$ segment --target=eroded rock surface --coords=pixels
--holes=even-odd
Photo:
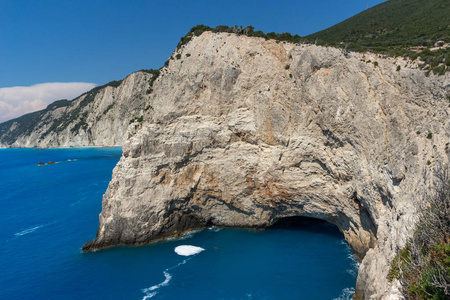
[[[210,226],[265,228],[285,216],[307,216],[326,220],[338,226],[356,254],[362,261],[357,281],[355,298],[377,299],[393,295],[393,288],[386,280],[390,262],[409,236],[415,221],[417,193],[431,186],[433,165],[448,161],[450,128],[449,110],[450,76],[427,76],[412,62],[401,59],[384,59],[372,54],[351,53],[345,56],[339,49],[305,45],[296,45],[230,34],[206,32],[172,54],[181,54],[181,59],[173,59],[153,85],[153,91],[145,105],[152,106],[144,115],[143,123],[130,126],[121,159],[114,171],[112,180],[104,197],[96,240],[86,243],[84,250],[94,250],[121,244],[142,244],[179,234],[189,229]]]
[[[146,92],[152,75],[144,72],[136,72],[124,79],[120,85],[97,88],[71,101],[69,105],[61,107],[55,106],[51,108],[0,124],[0,147],[4,148],[37,147],[45,148],[64,147],[101,146],[121,146],[130,121],[143,115],[145,109],[144,104],[148,96]]]

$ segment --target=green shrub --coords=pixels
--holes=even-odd
[[[211,31],[216,33],[223,32],[249,36],[254,37],[261,37],[267,40],[271,39],[275,40],[279,42],[283,41],[291,43],[310,42],[309,40],[301,37],[297,34],[293,35],[287,32],[283,33],[279,33],[271,32],[266,34],[261,31],[254,31],[254,27],[250,25],[244,28],[236,25],[232,27],[222,25],[212,28],[208,26],[202,25],[197,25],[192,28],[185,36],[181,38],[177,46],[177,49],[186,44],[192,39],[192,37],[201,35],[204,31]]]
[[[148,69],[144,70],[140,70],[147,73],[152,74],[152,76],[149,81],[149,86],[146,92],[148,94],[152,93],[153,91],[153,85],[157,78],[160,76],[161,72],[160,70]]]
[[[447,54],[445,59],[444,64],[449,67],[450,67],[450,54]]]
[[[436,66],[433,70],[433,73],[439,75],[444,75],[446,71],[446,69],[447,69],[445,65],[441,65],[437,67]]]
[[[143,121],[143,116],[139,116],[141,117],[136,117],[132,119],[131,119],[129,123],[131,124],[135,122],[139,122],[139,123]]]
[[[109,105],[108,106],[103,113],[104,114],[105,114],[111,109],[112,109],[115,103],[113,103]]]
[[[434,190],[425,192],[422,195],[421,207],[419,207],[419,220],[412,236],[405,246],[397,254],[391,265],[387,278],[390,281],[397,279],[401,282],[403,296],[407,299],[450,299],[450,170],[448,166],[439,166],[435,168],[434,177]],[[430,160],[426,164],[431,164]]]

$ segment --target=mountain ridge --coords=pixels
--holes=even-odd
[[[318,38],[328,42],[342,42],[359,44],[363,46],[412,46],[427,45],[432,46],[437,40],[445,40],[450,43],[450,3],[445,0],[430,0],[426,1],[414,0],[388,0],[326,29],[307,36],[307,38],[314,39]]]
[[[116,146],[122,144],[123,137],[131,120],[142,115],[145,108],[143,104],[146,96],[141,94],[141,89],[147,89],[154,75],[144,71],[139,71],[129,75],[123,80],[115,81],[96,87],[72,100],[59,100],[52,103],[42,110],[24,115],[0,124],[0,147],[9,148],[20,147],[34,147],[47,148],[51,147],[94,146]]]

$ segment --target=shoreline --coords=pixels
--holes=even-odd
[[[122,148],[122,145],[113,145],[111,146],[78,146],[58,147],[50,147],[46,148],[38,147],[0,147],[0,150],[13,149],[17,149],[15,150],[22,149],[31,149],[38,150],[57,149],[79,149],[98,148]]]

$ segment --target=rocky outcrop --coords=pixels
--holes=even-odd
[[[113,176],[103,200],[97,237],[83,247],[84,252],[121,244],[132,245],[147,243],[170,236],[179,235],[186,230],[213,225],[226,227],[265,228],[285,217],[304,216],[322,219],[337,225],[362,263],[357,281],[355,298],[378,299],[392,295],[395,288],[385,280],[391,260],[410,235],[414,222],[419,192],[432,186],[432,169],[435,164],[448,161],[450,128],[449,108],[450,76],[428,77],[411,61],[357,53],[344,54],[339,49],[305,45],[297,45],[231,34],[205,32],[175,52],[172,60],[153,84],[153,91],[145,105],[151,107],[144,115],[142,123],[130,126],[123,148],[123,156],[114,170]]]
[[[122,145],[124,137],[131,120],[141,117],[145,111],[144,103],[148,97],[146,92],[153,75],[145,72],[137,72],[130,75],[121,82],[115,82],[111,84],[96,88],[71,101],[60,100],[50,105],[44,110],[23,116],[19,118],[0,124],[0,147],[4,148],[33,147],[49,148],[54,147],[109,146]]]

